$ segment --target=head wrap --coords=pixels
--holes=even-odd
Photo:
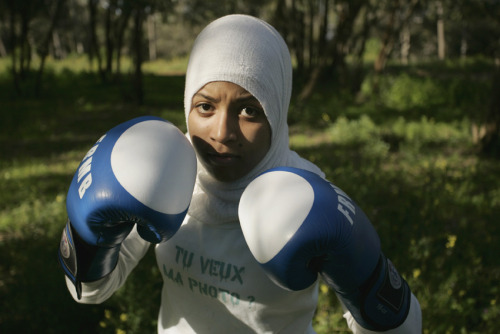
[[[289,149],[287,117],[292,89],[292,66],[289,51],[282,37],[271,25],[257,18],[245,15],[228,15],[213,21],[200,33],[195,41],[189,60],[186,76],[184,103],[186,121],[191,108],[192,96],[209,82],[226,81],[239,85],[250,93],[261,103],[271,127],[272,133],[270,149],[262,160],[254,169],[241,179],[229,183],[217,181],[205,170],[202,164],[198,162],[198,174],[194,193],[189,211],[189,215],[203,222],[211,224],[225,224],[239,221],[237,213],[239,200],[243,191],[250,181],[263,171],[276,166],[288,166],[307,169],[323,176],[322,172],[314,165]]]

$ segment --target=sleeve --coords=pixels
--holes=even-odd
[[[95,282],[82,283],[82,297],[79,301],[77,297],[76,290],[72,282],[66,277],[66,285],[74,300],[83,304],[99,304],[103,302],[113,295],[113,293],[125,283],[127,277],[145,255],[149,249],[150,243],[142,239],[137,232],[135,227],[123,242],[120,251],[118,262],[116,268],[107,276]]]
[[[410,308],[406,320],[398,327],[388,331],[384,331],[383,333],[388,334],[422,334],[422,317],[420,305],[416,297],[415,297],[412,292],[411,297]],[[348,326],[354,334],[367,334],[378,333],[373,331],[368,330],[360,326],[355,320],[349,311],[346,311],[343,316],[346,319]]]

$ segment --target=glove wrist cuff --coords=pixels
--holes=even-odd
[[[378,264],[372,276],[361,289],[361,307],[360,309],[362,318],[365,319],[369,327],[376,330],[387,330],[395,328],[402,324],[408,315],[411,297],[411,291],[407,283],[398,272],[390,260],[381,254]]]
[[[106,276],[112,272],[117,265],[120,248],[120,245],[108,248],[89,244],[82,239],[72,226],[69,219],[63,231],[58,253],[59,262],[63,269],[66,275],[72,282],[75,286],[78,299],[81,299],[81,282],[90,282],[98,280]]]

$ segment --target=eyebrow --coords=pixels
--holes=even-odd
[[[257,103],[261,105],[257,98],[249,93],[236,98],[236,101],[240,103],[245,102],[253,102]],[[200,92],[196,92],[198,93],[194,94],[193,98],[197,96],[201,97],[211,102],[218,102],[221,100],[202,93]]]
[[[218,102],[219,100],[215,98],[208,95],[203,94],[199,92],[195,94],[194,93],[193,98],[198,96],[203,98],[211,102]]]

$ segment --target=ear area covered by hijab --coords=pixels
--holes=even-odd
[[[184,103],[186,122],[190,111],[193,95],[209,82],[226,81],[239,85],[253,95],[261,104],[270,124],[272,132],[270,149],[258,165],[242,179],[229,183],[217,181],[198,162],[198,175],[192,200],[188,215],[204,223],[213,224],[238,223],[238,205],[242,192],[252,179],[267,169],[279,166],[289,166],[309,170],[323,176],[319,168],[289,149],[289,142],[287,118],[292,89],[292,67],[290,55],[287,45],[277,30],[263,20],[251,16],[235,14],[222,17],[207,25],[196,39],[191,52],[186,75]]]

